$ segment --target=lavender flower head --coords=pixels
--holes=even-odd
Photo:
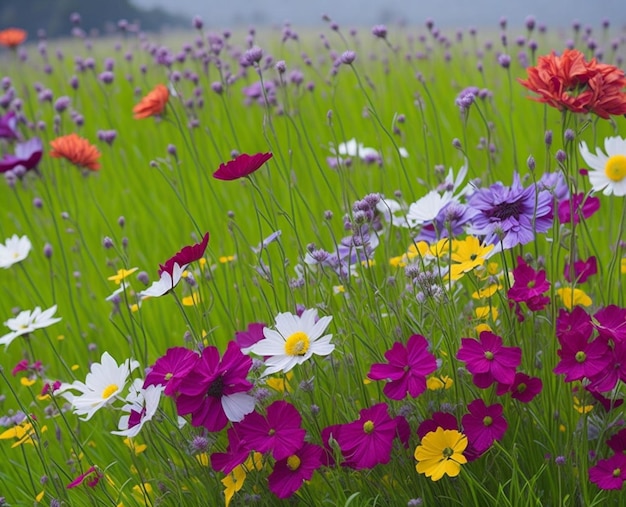
[[[542,233],[549,230],[553,220],[552,197],[548,190],[543,190],[534,184],[525,189],[522,185],[519,176],[516,172],[513,183],[509,188],[499,182],[485,189],[479,189],[468,199],[468,205],[477,211],[468,233],[485,237],[485,242],[497,245],[501,243],[502,249],[509,249],[521,244],[526,244],[534,240],[536,233]]]
[[[0,138],[9,139],[18,139],[19,134],[17,128],[17,117],[15,112],[11,111],[0,117]]]
[[[474,102],[480,91],[478,87],[470,86],[461,91],[457,96],[455,100],[455,105],[462,111],[460,112],[465,112]]]

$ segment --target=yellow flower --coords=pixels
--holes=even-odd
[[[133,439],[129,438],[127,438],[122,442],[133,451],[136,456],[142,453],[147,449],[147,445],[145,444],[136,444]]]
[[[486,319],[490,318],[495,321],[498,316],[498,308],[491,306],[483,306],[475,308],[475,314],[477,319]]]
[[[626,257],[625,257],[621,259],[621,274],[626,274]]]
[[[450,268],[450,274],[453,280],[459,279],[466,273],[484,264],[487,256],[493,249],[495,245],[481,245],[477,237],[469,236],[463,241],[457,241],[456,249],[452,252],[451,259],[454,263]]]
[[[14,448],[25,443],[35,445],[37,441],[35,436],[37,435],[32,423],[27,421],[27,420],[9,429],[0,434],[0,439],[10,439],[14,438],[18,440],[10,447]],[[40,429],[41,434],[47,430],[47,426],[43,425]]]
[[[246,472],[243,465],[239,465],[229,474],[223,479],[221,481],[225,488],[224,492],[225,498],[225,503],[226,507],[228,507],[232,498],[236,492],[240,490],[243,486],[246,476]]]
[[[406,267],[409,261],[417,257],[421,258],[426,256],[429,252],[429,245],[424,241],[420,241],[409,246],[406,253],[401,256],[391,258],[389,262],[392,267]]]
[[[36,380],[36,379],[33,378],[33,379],[26,377],[21,377],[20,380],[21,385],[26,386],[24,387],[29,387],[35,384]]]
[[[44,496],[45,492],[43,489],[41,492],[36,495],[35,500],[38,503],[40,503],[42,500]]]
[[[219,259],[218,259],[220,263],[224,264],[235,261],[236,257],[234,255],[230,255],[228,256],[220,256]]]
[[[449,389],[453,384],[453,379],[447,376],[443,376],[439,377],[436,376],[432,376],[427,379],[427,388],[432,391],[444,389]]]
[[[194,306],[200,303],[201,302],[201,298],[199,293],[194,291],[191,295],[183,297],[182,300],[182,304],[185,306]]]
[[[454,430],[448,430],[438,427],[436,431],[427,433],[422,440],[420,445],[416,448],[414,456],[417,461],[416,469],[418,473],[422,473],[429,477],[434,481],[441,479],[446,474],[451,477],[455,477],[460,473],[461,465],[467,463],[467,459],[463,454],[468,444],[468,440],[466,436],[458,431]]]
[[[203,466],[209,466],[209,457],[207,453],[201,453],[195,456],[195,457],[199,464]]]
[[[492,284],[488,286],[472,293],[472,298],[477,299],[483,299],[492,297],[498,290],[502,289],[502,286],[498,284]]]
[[[574,396],[573,399],[574,405],[574,409],[581,414],[585,414],[590,412],[594,408],[593,405],[582,405],[581,401],[578,397]]]
[[[339,285],[337,286],[333,286],[333,292],[334,294],[345,293],[345,289],[344,285]]]
[[[107,279],[114,282],[118,285],[127,277],[136,271],[137,271],[137,267],[128,270],[124,269],[122,269],[118,270],[117,274],[109,277]]]
[[[581,289],[571,289],[570,287],[566,287],[555,290],[557,294],[561,299],[564,305],[569,311],[575,306],[591,306],[592,302],[591,298]]]
[[[266,385],[279,392],[292,392],[292,386],[290,385],[290,381],[294,375],[292,371],[291,371],[280,377],[272,377],[267,379]]]
[[[479,324],[474,328],[478,336],[480,333],[484,331],[488,331],[490,332],[492,331],[491,327],[487,324],[485,323],[483,323]]]
[[[440,239],[436,244],[430,246],[429,252],[432,256],[440,258],[449,256],[450,255],[454,255],[459,245],[459,241],[455,240],[450,241],[448,238]]]

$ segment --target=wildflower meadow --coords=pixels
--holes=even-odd
[[[551,27],[532,17],[488,27],[445,29],[428,19],[420,26],[343,27],[324,15],[318,29],[291,27],[228,30],[205,26],[199,17],[185,33],[149,34],[124,19],[106,34],[87,33],[77,12],[68,38],[56,41],[12,27],[0,27],[0,173],[0,506],[330,505],[335,506],[623,506],[626,475],[626,299],[626,120],[626,30],[609,22]]]

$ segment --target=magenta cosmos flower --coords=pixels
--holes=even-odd
[[[607,341],[600,338],[589,341],[586,338],[579,335],[574,335],[565,340],[559,339],[561,347],[557,352],[561,359],[553,371],[557,374],[565,374],[565,382],[571,382],[585,378],[590,378],[597,375],[610,366],[611,356],[610,349]]]
[[[610,305],[597,311],[594,315],[591,323],[601,337],[617,341],[626,343],[626,308],[621,308],[615,305]]]
[[[369,408],[361,410],[359,419],[351,423],[340,425],[336,432],[333,436],[337,442],[345,459],[342,465],[357,469],[365,469],[372,468],[378,464],[387,464],[390,459],[394,439],[397,433],[398,420],[389,417],[387,403],[380,403]]]
[[[179,415],[192,414],[192,425],[205,427],[209,431],[221,431],[231,421],[236,422],[240,421],[248,414],[254,410],[255,400],[252,396],[246,393],[253,387],[246,377],[252,365],[252,359],[243,354],[235,342],[229,342],[228,346],[220,361],[218,348],[211,346],[204,348],[201,356],[192,369],[182,380],[179,385],[176,400],[177,411]]]
[[[171,397],[175,396],[178,387],[182,381],[191,371],[195,366],[200,357],[196,352],[183,347],[174,347],[168,349],[165,355],[159,358],[149,370],[147,374],[143,385],[144,389],[152,385],[160,385],[165,387],[164,394]]]
[[[414,398],[420,395],[426,388],[426,376],[438,369],[435,356],[428,351],[428,343],[425,337],[418,335],[414,335],[409,338],[406,346],[398,341],[384,355],[389,363],[376,363],[371,366],[368,377],[373,380],[389,380],[383,390],[385,395],[394,400],[403,400],[407,394]]]
[[[217,179],[229,181],[248,176],[259,169],[264,164],[273,157],[272,153],[258,153],[253,155],[243,154],[239,155],[233,160],[219,166],[218,170],[214,172],[213,177]]]
[[[499,397],[510,391],[512,398],[524,403],[528,403],[541,392],[543,386],[541,378],[533,377],[521,372],[517,372],[514,381],[512,385],[498,384],[496,393]]]
[[[250,323],[247,327],[246,331],[237,331],[235,335],[235,340],[241,349],[242,353],[248,354],[254,345],[258,342],[264,339],[264,330],[267,326],[263,323]]]
[[[626,455],[620,453],[615,455],[608,459],[601,460],[593,467],[589,469],[589,479],[599,487],[604,490],[616,490],[621,489],[626,479]]]
[[[597,274],[597,262],[596,257],[593,256],[586,260],[579,260],[574,262],[573,265],[569,263],[565,263],[564,276],[567,281],[571,283],[572,281],[572,275],[577,284],[582,284],[591,276]]]
[[[488,331],[483,331],[480,335],[478,340],[467,338],[462,338],[462,345],[457,354],[457,359],[465,362],[468,370],[472,374],[475,385],[484,389],[488,387],[494,382],[509,385],[514,382],[516,369],[521,362],[521,349],[517,347],[503,347],[502,338]]]
[[[524,302],[532,312],[544,309],[551,300],[543,294],[550,289],[550,284],[546,279],[546,274],[545,270],[537,271],[527,264],[520,255],[517,259],[518,264],[513,271],[514,283],[507,293],[508,298],[517,303]]]
[[[199,260],[203,257],[207,247],[209,239],[209,233],[207,232],[200,243],[185,247],[159,267],[159,280],[155,282],[147,289],[140,293],[140,297],[158,297],[167,293],[171,290],[178,284],[182,277],[182,273],[190,263]]]
[[[323,461],[324,450],[319,446],[305,442],[301,448],[286,458],[276,461],[273,471],[268,478],[268,485],[270,490],[279,498],[284,499],[289,497],[301,487],[304,481],[310,481],[315,471],[322,465]]]
[[[582,193],[575,194],[569,199],[561,201],[558,205],[558,213],[559,221],[564,224],[573,222],[574,224],[578,224],[582,218],[587,219],[600,209],[600,199],[596,197],[588,196]]]
[[[498,404],[487,406],[482,399],[476,399],[467,406],[469,413],[462,417],[463,432],[468,438],[474,449],[479,453],[483,453],[492,446],[493,442],[501,440],[507,430],[508,424],[502,414],[503,410],[502,405]]]
[[[94,466],[91,466],[87,471],[82,474],[78,476],[71,482],[67,485],[67,489],[71,489],[76,487],[84,483],[89,487],[93,488],[97,485],[100,480],[102,476],[101,472]]]
[[[228,446],[225,452],[220,452],[212,453],[210,457],[212,468],[216,471],[221,471],[226,475],[230,474],[232,470],[246,461],[251,451],[250,447],[245,442],[241,440],[236,428],[232,427],[227,430],[228,442]]]
[[[255,412],[248,414],[241,422],[236,425],[236,430],[240,439],[246,442],[250,449],[263,453],[271,451],[274,459],[279,460],[285,459],[296,452],[303,444],[306,431],[301,428],[302,417],[294,406],[283,400],[273,402],[267,408],[265,416]]]

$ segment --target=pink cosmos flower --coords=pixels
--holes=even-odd
[[[210,458],[212,468],[216,471],[221,471],[225,474],[229,474],[235,468],[245,462],[251,452],[251,448],[247,444],[247,443],[241,440],[238,432],[235,427],[232,427],[227,430],[227,434],[229,443],[225,453],[216,452],[211,454]]]
[[[67,485],[67,489],[71,489],[78,486],[84,482],[88,487],[94,488],[98,483],[102,476],[95,466],[91,466],[86,472],[80,475]]]
[[[550,298],[542,295],[549,290],[550,284],[546,279],[546,274],[545,270],[537,271],[527,264],[520,255],[517,259],[518,264],[513,271],[514,283],[507,293],[508,298],[518,303],[524,302],[531,311],[538,311],[543,309],[550,302]]]
[[[204,348],[201,356],[192,369],[180,382],[176,399],[177,413],[182,416],[192,414],[191,424],[195,426],[203,426],[209,431],[221,431],[231,421],[236,422],[240,421],[248,414],[254,410],[255,400],[252,396],[246,393],[253,387],[246,377],[252,365],[251,358],[243,354],[236,343],[231,341],[221,359],[217,348],[212,346]]]
[[[558,340],[563,343],[573,339],[580,338],[586,341],[591,337],[593,331],[593,327],[591,322],[591,318],[582,307],[578,306],[570,312],[564,309],[560,309],[557,318],[556,335]]]
[[[607,345],[607,353],[608,355],[606,367],[601,370],[596,374],[589,378],[589,383],[586,387],[591,391],[604,392],[612,391],[615,387],[620,379],[626,382],[626,342],[617,341],[613,343],[612,347]],[[606,341],[602,336],[596,340]]]
[[[488,331],[482,331],[478,340],[467,338],[462,338],[462,345],[457,354],[457,359],[465,362],[468,370],[473,376],[474,384],[478,387],[484,389],[488,387],[494,382],[511,385],[514,381],[516,369],[521,362],[521,349],[517,347],[503,347],[502,338]]]
[[[600,207],[600,201],[598,197],[586,196],[582,193],[572,195],[571,199],[561,201],[558,206],[558,214],[560,222],[564,224],[573,222],[575,224],[579,223],[582,215],[582,218],[586,219],[592,216]]]
[[[253,345],[264,339],[264,328],[267,327],[265,323],[250,323],[247,327],[246,331],[237,331],[235,335],[235,340],[241,349],[242,353],[247,354],[249,353]]]
[[[303,482],[311,480],[314,472],[322,465],[324,450],[319,446],[304,442],[301,448],[286,458],[276,461],[273,472],[268,476],[268,484],[269,488],[278,498],[283,499],[290,497],[294,493],[302,486]]]
[[[406,346],[400,342],[395,342],[391,349],[384,354],[389,363],[376,363],[371,366],[368,377],[373,380],[388,380],[383,390],[385,395],[394,400],[403,400],[407,394],[414,398],[420,395],[426,388],[426,376],[438,369],[435,356],[428,351],[428,343],[425,337],[418,335],[414,335],[409,338]]]
[[[372,468],[378,464],[386,464],[390,460],[393,442],[397,432],[397,421],[389,416],[387,403],[380,403],[368,408],[361,410],[359,419],[351,423],[341,425],[335,438],[345,459],[342,465],[357,469],[365,469]]]
[[[206,250],[209,239],[209,233],[207,232],[200,243],[185,247],[159,267],[159,280],[153,283],[150,287],[139,294],[142,298],[149,297],[159,297],[169,292],[178,284],[182,277],[182,273],[186,269],[187,265],[202,258]]]
[[[219,166],[218,170],[214,172],[213,177],[217,179],[230,181],[248,176],[257,170],[270,159],[273,157],[272,153],[258,153],[253,155],[243,154],[239,155],[233,160]]]
[[[425,435],[431,432],[435,432],[440,427],[445,430],[458,430],[458,423],[456,417],[452,414],[445,412],[434,412],[431,416],[431,418],[423,421],[419,426],[417,430],[417,433],[420,439],[423,439]]]
[[[164,394],[168,396],[174,396],[181,382],[195,366],[200,357],[196,352],[183,347],[172,347],[167,350],[165,355],[159,358],[149,370],[144,382],[144,388],[153,385],[161,385],[165,387]]]
[[[601,460],[594,466],[589,469],[589,479],[601,489],[606,490],[616,490],[621,489],[626,479],[626,455],[622,454],[616,454],[608,459]]]
[[[553,371],[557,374],[565,374],[565,382],[570,382],[593,377],[609,367],[611,357],[609,347],[605,340],[597,339],[588,342],[587,339],[580,336],[572,336],[565,341],[559,340],[561,347],[557,352],[561,359]]]
[[[572,281],[571,274],[573,269],[574,278],[577,284],[582,284],[591,276],[597,274],[597,259],[593,256],[585,261],[581,260],[575,261],[572,266],[570,263],[566,263],[564,270],[564,276],[567,281],[571,283]]]
[[[514,381],[512,385],[498,384],[496,394],[501,396],[510,391],[512,398],[524,403],[528,403],[541,392],[543,386],[541,378],[533,377],[521,372],[517,372]]]
[[[591,323],[600,336],[617,341],[626,342],[626,308],[621,308],[615,305],[610,305],[597,311],[594,315]]]
[[[263,453],[271,451],[275,460],[284,460],[301,448],[306,432],[301,426],[302,418],[296,408],[288,402],[280,400],[274,402],[267,407],[265,416],[255,412],[250,413],[235,427],[239,437],[246,442],[250,449]]]
[[[487,406],[482,399],[476,399],[467,406],[469,413],[464,415],[462,419],[463,432],[468,438],[477,452],[482,453],[491,447],[494,441],[501,440],[508,426],[507,422],[502,414],[503,410],[502,405],[498,404]]]

